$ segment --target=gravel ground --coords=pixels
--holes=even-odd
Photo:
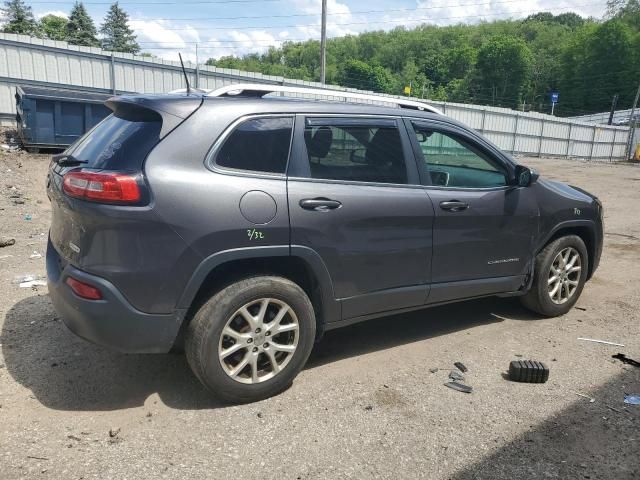
[[[640,370],[610,358],[619,351],[640,360],[639,314],[640,304],[640,167],[538,159],[522,160],[548,176],[580,186],[600,196],[606,208],[606,238],[602,264],[573,311],[561,318],[541,319],[523,310],[515,299],[487,299],[376,320],[328,333],[314,351],[309,364],[289,390],[270,400],[243,406],[224,406],[211,399],[192,375],[182,355],[120,355],[86,343],[69,333],[53,311],[45,287],[21,288],[12,282],[17,275],[46,273],[44,258],[29,258],[44,253],[50,210],[43,187],[48,157],[0,150],[0,235],[15,237],[16,245],[0,248],[0,479],[27,478],[274,478],[281,479],[338,478],[423,478],[482,479],[547,478],[640,479],[640,406],[623,404],[624,393],[640,393]],[[542,385],[515,384],[502,377],[510,359],[540,359],[551,367],[550,381]],[[443,386],[454,361],[461,361],[468,367],[467,382],[475,388],[472,394],[459,393]],[[624,348],[578,341],[578,337],[598,338],[626,344]]]

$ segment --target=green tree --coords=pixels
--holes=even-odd
[[[67,25],[67,40],[71,43],[77,45],[99,47],[100,43],[97,37],[97,33],[95,25],[85,8],[82,2],[76,2],[73,7],[70,13]]]
[[[448,51],[446,68],[448,72],[448,75],[455,79],[461,79],[467,77],[474,67],[476,62],[477,52],[475,49],[467,45],[458,47],[455,47]]]
[[[563,13],[555,16],[549,12],[541,12],[527,16],[523,23],[532,22],[540,22],[550,24],[564,25],[573,29],[580,27],[585,24],[585,19],[576,13],[570,12]],[[620,1],[618,0],[609,0],[612,1]]]
[[[419,70],[413,58],[409,58],[406,62],[400,74],[400,81],[396,93],[403,93],[405,87],[409,86],[411,87],[411,91],[410,95],[415,96],[416,92],[421,90],[422,86],[426,84],[426,78],[424,75],[420,75]]]
[[[119,7],[118,2],[115,2],[110,8],[101,27],[100,32],[103,36],[102,45],[103,49],[134,54],[139,52],[140,48],[136,41],[136,37],[133,32],[128,23],[129,19],[128,15],[124,10]]]
[[[51,14],[48,14],[40,19],[40,23],[39,27],[41,32],[44,37],[53,40],[67,40],[67,26],[68,20],[63,17]]]
[[[487,92],[491,97],[493,104],[516,107],[520,102],[529,78],[532,60],[530,51],[524,41],[518,38],[501,35],[492,38],[483,45],[478,52],[477,69],[481,86],[485,88]]]
[[[370,90],[378,92],[392,92],[394,83],[391,74],[381,66],[372,66],[362,61],[352,59],[345,64],[338,78],[344,86],[366,90]]]
[[[361,34],[329,39],[327,47],[327,82],[400,95],[404,86],[411,82],[414,96],[422,96],[423,88],[425,97],[450,101],[500,105],[520,108],[526,103],[541,111],[549,107],[549,91],[558,90],[562,93],[554,113],[567,115],[604,111],[609,108],[613,89],[620,94],[619,108],[629,108],[638,80],[629,80],[627,73],[640,71],[640,0],[611,0],[616,3],[610,16],[620,25],[614,28],[599,20],[583,17],[571,12],[556,15],[546,12],[535,14],[524,20],[506,20],[445,26],[423,24],[411,29],[401,27],[386,31],[369,31]],[[303,42],[286,42],[263,53],[254,53],[211,60],[211,65],[315,81],[319,80],[319,41],[310,40]]]
[[[622,20],[636,30],[636,34],[640,26],[640,0],[609,0],[607,3],[607,15],[611,18],[616,18]]]
[[[8,0],[4,2],[4,8],[0,9],[4,17],[4,24],[2,30],[3,32],[8,33],[31,35],[38,35],[38,26],[33,14],[31,6],[26,5],[23,0]]]
[[[555,16],[555,23],[566,26],[572,29],[579,28],[585,24],[585,19],[579,15],[575,13],[571,12],[567,12]]]
[[[562,77],[559,88],[562,101],[559,106],[573,110],[577,113],[606,110],[606,106],[615,94],[619,94],[618,108],[628,108],[632,103],[637,83],[637,73],[640,69],[637,47],[638,43],[638,34],[633,32],[632,28],[620,19],[616,18],[599,25],[594,25],[581,31],[573,40],[564,52],[562,60]]]

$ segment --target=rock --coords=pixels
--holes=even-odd
[[[109,437],[112,438],[116,438],[119,434],[121,429],[119,428],[111,428],[109,431]]]

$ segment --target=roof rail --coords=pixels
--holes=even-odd
[[[235,96],[256,97],[260,98],[268,94],[277,92],[301,94],[314,95],[322,95],[343,98],[349,101],[370,101],[382,102],[395,105],[402,108],[426,111],[443,115],[440,110],[425,103],[411,100],[372,94],[366,94],[337,90],[308,87],[298,87],[277,85],[257,84],[234,84],[212,90],[205,96],[214,97]]]

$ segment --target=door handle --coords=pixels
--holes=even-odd
[[[469,208],[469,204],[467,203],[455,200],[449,201],[443,201],[439,204],[441,209],[449,211],[456,212],[465,210]]]
[[[339,201],[321,197],[322,198],[306,199],[300,200],[299,204],[302,208],[306,210],[321,211],[327,211],[337,209],[343,205]]]

